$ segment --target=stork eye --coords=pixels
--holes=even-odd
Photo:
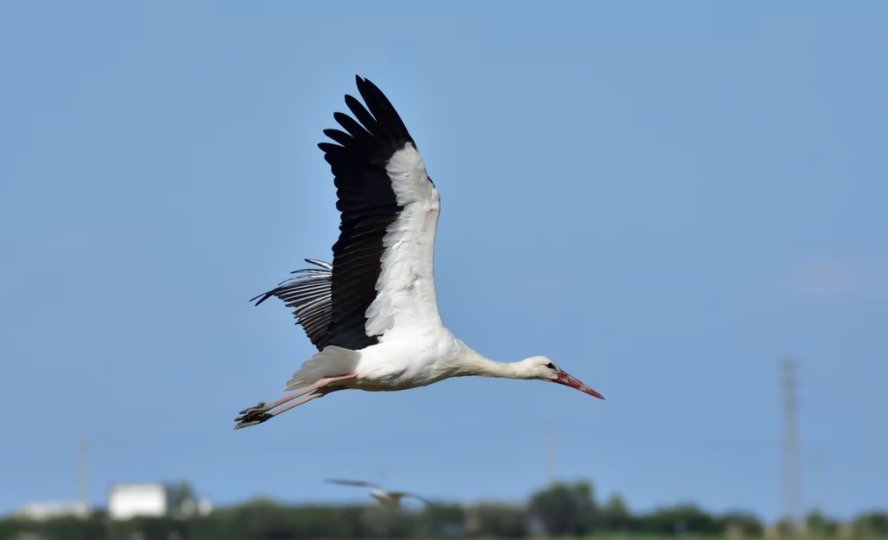
[[[555,363],[550,362],[546,364],[545,367],[555,370],[556,368],[554,364]]]

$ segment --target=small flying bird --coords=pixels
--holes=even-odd
[[[258,305],[274,296],[286,304],[319,351],[296,371],[285,387],[294,392],[270,403],[262,402],[239,413],[236,429],[258,424],[295,407],[339,390],[395,391],[424,386],[452,377],[477,376],[540,380],[562,384],[603,400],[603,396],[541,355],[510,363],[493,361],[472,350],[443,325],[438,311],[433,275],[433,253],[441,197],[426,170],[415,143],[394,107],[378,87],[368,80],[356,76],[356,84],[364,103],[347,94],[344,100],[352,115],[336,112],[334,118],[342,128],[323,130],[332,141],[318,144],[331,168],[338,199],[336,206],[341,214],[339,239],[333,246],[333,264],[307,258],[310,268],[294,271],[295,276],[252,300]]]
[[[403,498],[414,498],[428,505],[434,506],[432,502],[417,494],[409,492],[399,491],[391,491],[384,489],[377,484],[363,481],[332,479],[328,479],[327,482],[340,485],[369,488],[369,494],[383,506],[391,508],[399,508]]]

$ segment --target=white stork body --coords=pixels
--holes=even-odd
[[[344,130],[324,130],[325,134],[338,144],[319,143],[334,174],[341,220],[339,240],[333,245],[334,264],[308,259],[316,268],[297,271],[297,276],[257,298],[257,304],[275,295],[289,306],[319,352],[299,369],[288,382],[287,390],[299,390],[277,401],[243,410],[237,420],[236,428],[257,424],[285,411],[336,390],[351,388],[374,391],[400,390],[428,385],[449,377],[472,375],[546,380],[564,384],[600,398],[599,394],[559,368],[546,358],[538,356],[507,364],[486,359],[460,341],[443,325],[437,307],[433,272],[434,244],[441,197],[428,175],[416,146],[391,103],[373,83],[357,77],[357,85],[366,107],[349,95],[345,101],[355,118],[337,112],[334,117]]]

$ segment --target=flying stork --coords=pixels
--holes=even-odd
[[[434,506],[432,502],[425,498],[417,494],[403,491],[393,491],[385,489],[378,485],[370,482],[353,480],[328,479],[327,482],[340,485],[369,488],[369,494],[383,506],[391,508],[399,508],[403,498],[414,498],[428,505]]]
[[[258,424],[300,405],[339,390],[393,391],[425,386],[447,378],[470,375],[519,379],[536,379],[562,384],[603,400],[603,396],[543,356],[533,356],[517,362],[499,362],[488,359],[466,345],[444,326],[438,312],[433,276],[433,252],[441,197],[426,170],[414,141],[394,107],[375,84],[359,76],[355,79],[363,103],[348,94],[344,100],[352,116],[337,111],[333,116],[342,129],[323,130],[332,141],[318,144],[331,167],[337,192],[337,208],[341,213],[339,238],[333,246],[333,264],[306,258],[313,267],[295,271],[293,277],[275,288],[252,299],[258,305],[274,295],[289,307],[318,352],[295,372],[285,388],[294,392],[277,400],[244,409],[235,420],[237,429]]]

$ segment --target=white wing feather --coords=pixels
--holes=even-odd
[[[386,170],[391,179],[397,202],[403,209],[398,217],[387,229],[383,240],[384,252],[382,258],[381,271],[376,285],[377,295],[366,312],[367,321],[365,327],[369,335],[382,335],[381,341],[385,341],[405,329],[418,325],[429,327],[438,327],[442,325],[436,302],[433,267],[435,235],[440,206],[440,197],[427,174],[420,154],[410,142],[405,147],[395,153],[389,161]]]

